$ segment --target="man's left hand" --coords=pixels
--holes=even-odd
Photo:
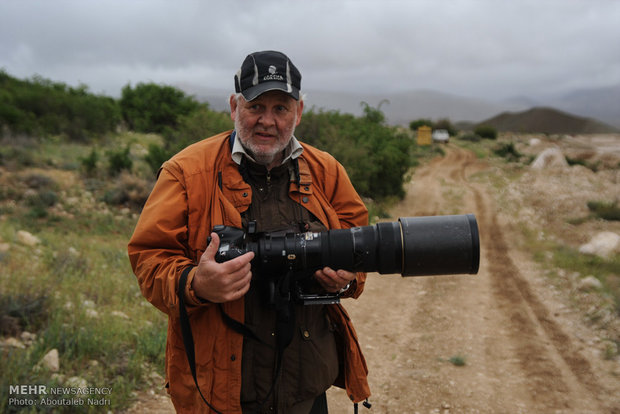
[[[342,269],[336,271],[328,267],[316,271],[314,275],[317,280],[326,291],[330,293],[336,293],[340,291],[344,288],[351,282],[356,279],[356,274]]]

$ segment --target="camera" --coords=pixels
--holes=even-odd
[[[480,254],[479,231],[474,214],[415,217],[402,217],[394,222],[381,222],[374,225],[356,227],[348,229],[336,229],[323,232],[287,233],[256,233],[251,225],[246,231],[234,227],[219,225],[212,229],[220,237],[220,244],[215,261],[222,262],[232,259],[250,251],[256,253],[252,263],[252,270],[259,279],[268,281],[271,293],[276,292],[282,278],[290,278],[292,283],[286,282],[296,300],[304,304],[338,303],[340,295],[319,292],[309,288],[309,280],[314,272],[327,266],[335,270],[342,269],[354,272],[377,272],[381,274],[400,274],[404,276],[419,276],[461,274],[476,274],[479,268]]]

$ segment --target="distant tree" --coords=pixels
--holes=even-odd
[[[151,144],[148,149],[148,153],[145,159],[153,171],[157,172],[162,164],[178,151],[191,144],[216,134],[233,128],[234,126],[229,113],[212,111],[205,105],[187,115],[180,116],[178,119],[178,125],[176,129],[168,129],[163,135],[164,141],[164,145]]]
[[[121,120],[119,107],[116,101],[110,97],[95,95],[89,92],[87,85],[81,85],[75,88],[37,76],[27,80],[16,79],[0,69],[0,125],[12,132],[38,136],[57,135],[64,135],[73,140],[87,140],[94,135],[99,135],[114,130]]]
[[[449,135],[452,136],[456,136],[458,132],[457,130],[452,124],[449,119],[445,118],[441,119],[433,123],[432,128],[435,130],[442,129],[448,131]]]
[[[380,109],[381,105],[385,103],[389,103],[388,99],[382,99],[376,108],[371,107],[368,103],[364,102],[360,102],[363,107],[364,117],[369,121],[378,124],[385,124],[385,117],[384,113]]]
[[[134,89],[128,84],[122,90],[120,105],[123,117],[131,129],[135,131],[149,133],[149,132],[162,133],[169,129],[175,129],[178,125],[180,117],[191,113],[201,106],[195,99],[187,95],[182,91],[171,86],[161,85],[153,83],[139,83]]]
[[[428,126],[432,128],[433,124],[432,120],[428,119],[419,119],[410,122],[409,127],[411,130],[416,131],[421,126]]]
[[[403,197],[405,175],[412,165],[411,150],[413,143],[409,136],[392,127],[383,124],[385,117],[379,108],[373,108],[365,103],[365,113],[361,118],[348,114],[341,114],[337,111],[319,112],[312,110],[305,112],[300,124],[296,129],[295,134],[301,140],[330,153],[344,165],[355,188],[363,196],[378,200],[390,197]]]

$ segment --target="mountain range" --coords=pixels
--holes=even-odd
[[[411,121],[423,118],[435,120],[446,118],[453,122],[462,122],[477,123],[506,112],[521,112],[536,107],[549,107],[581,117],[589,118],[620,129],[620,85],[607,88],[579,90],[542,99],[534,99],[527,97],[515,97],[501,101],[495,101],[463,96],[432,90],[417,90],[405,92],[380,94],[321,91],[317,90],[304,90],[306,109],[325,110],[335,110],[340,112],[361,115],[363,111],[362,101],[382,111],[390,124],[407,126]],[[199,100],[208,102],[213,110],[228,110],[227,98],[229,91],[211,89],[195,85],[179,84],[176,86]]]

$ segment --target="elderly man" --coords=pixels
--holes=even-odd
[[[129,257],[144,296],[169,317],[166,356],[166,374],[168,390],[177,412],[266,413],[327,413],[326,390],[333,385],[345,388],[353,403],[368,399],[367,368],[351,322],[341,304],[303,306],[294,300],[273,302],[267,280],[285,280],[286,274],[261,274],[252,266],[254,253],[249,252],[228,261],[216,262],[220,240],[213,226],[224,225],[265,233],[281,234],[367,225],[367,210],[352,185],[343,167],[330,155],[298,141],[293,134],[302,117],[303,101],[300,95],[301,74],[286,55],[272,50],[249,54],[235,76],[235,93],[230,98],[231,115],[236,128],[191,145],[174,156],[161,167],[156,184],[143,210],[128,247]],[[323,291],[357,298],[363,290],[365,274],[326,267],[311,275]]]

